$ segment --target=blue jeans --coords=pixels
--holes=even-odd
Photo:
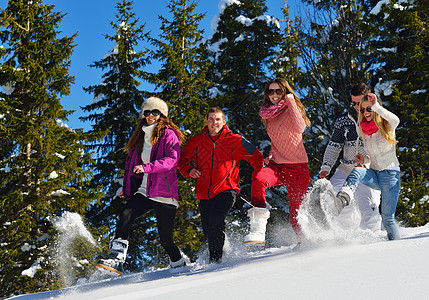
[[[381,192],[381,215],[383,224],[388,234],[388,240],[394,240],[400,238],[399,230],[395,222],[395,212],[398,200],[400,189],[400,172],[396,170],[384,170],[380,171],[359,167],[355,167],[348,177],[343,187],[347,187],[351,189],[353,193],[356,189],[359,182],[373,189],[380,190]]]

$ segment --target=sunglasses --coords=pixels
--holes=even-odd
[[[160,112],[158,109],[153,109],[155,110],[145,110],[143,113],[144,117],[149,117],[151,114],[156,117],[157,116],[161,113]]]
[[[372,100],[371,96],[367,94],[367,96],[366,94],[363,98],[363,100],[368,101]]]
[[[372,111],[371,107],[367,107],[366,110],[366,112],[372,112]],[[362,115],[363,114],[365,113],[365,109],[361,109],[360,111]]]
[[[280,89],[269,89],[267,92],[268,95],[274,95],[274,94],[278,95],[282,95],[283,93],[284,92]]]
[[[353,102],[353,100],[350,104],[351,107],[353,107],[360,104],[358,103],[360,102]]]

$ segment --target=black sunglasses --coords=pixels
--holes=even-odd
[[[369,96],[368,94],[364,96],[363,99],[365,101],[370,101],[371,99],[370,94]]]
[[[353,107],[360,104],[358,103],[360,102],[353,102],[353,100],[350,104],[351,107]]]
[[[277,95],[282,95],[283,93],[284,92],[280,89],[269,89],[267,92],[268,95],[274,95],[274,93]]]
[[[367,107],[366,110],[368,112],[372,112],[372,111],[371,107]],[[365,111],[365,109],[362,109],[360,111],[363,115]]]
[[[153,109],[155,110],[145,110],[143,113],[144,117],[149,117],[150,115],[151,114],[156,117],[157,116],[161,113],[160,112],[158,109]]]

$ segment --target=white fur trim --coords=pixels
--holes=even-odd
[[[253,207],[254,208],[250,208],[247,212],[247,216],[250,218],[254,218],[253,217],[260,219],[258,218],[264,219],[268,219],[270,215],[270,213],[268,209],[267,208]]]

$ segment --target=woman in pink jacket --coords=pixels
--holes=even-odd
[[[275,78],[266,84],[264,92],[264,103],[259,112],[271,141],[271,148],[269,156],[265,160],[266,166],[258,172],[252,182],[251,200],[253,207],[247,212],[250,219],[250,232],[245,238],[245,243],[265,244],[265,228],[269,215],[269,211],[266,207],[265,191],[269,187],[286,184],[288,192],[289,209],[291,225],[301,242],[301,230],[297,222],[297,212],[305,196],[309,183],[308,158],[303,144],[302,133],[310,123],[305,113],[305,109],[298,97],[285,79]]]
[[[163,100],[152,96],[142,103],[142,117],[136,129],[124,149],[128,154],[125,166],[123,188],[119,196],[128,199],[125,207],[120,215],[116,230],[115,236],[110,243],[109,258],[98,260],[97,267],[107,271],[122,275],[125,260],[128,247],[128,239],[129,229],[134,220],[142,216],[151,210],[155,210],[160,241],[170,258],[170,267],[184,266],[185,262],[178,248],[173,241],[173,229],[178,199],[177,175],[176,167],[180,157],[180,146],[182,135],[179,129],[168,117],[168,106]]]

